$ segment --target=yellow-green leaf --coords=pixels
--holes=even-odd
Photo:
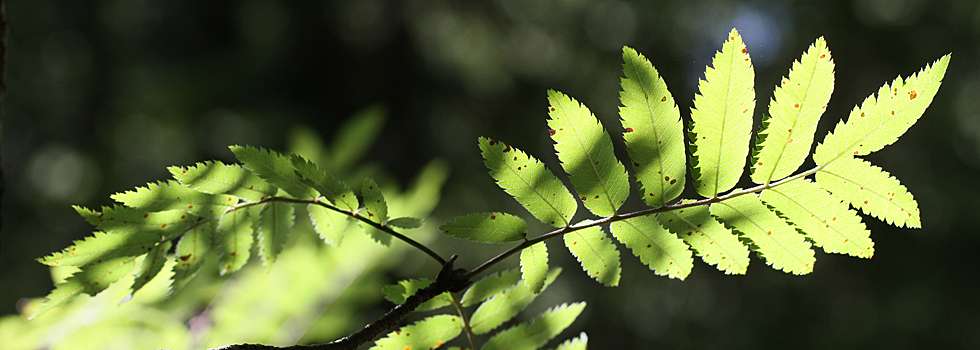
[[[731,231],[711,216],[707,207],[703,206],[694,207],[663,212],[656,215],[658,221],[683,239],[703,261],[716,267],[726,274],[745,274],[749,263],[749,251]]]
[[[615,222],[610,225],[610,230],[617,239],[626,246],[646,265],[658,275],[684,280],[689,274],[693,266],[693,261],[691,253],[684,241],[671,233],[659,223],[654,216],[641,216]]]
[[[564,242],[567,248],[580,263],[586,273],[601,284],[607,286],[618,286],[621,271],[620,262],[620,255],[617,248],[603,231],[597,225],[587,228],[572,232],[563,235]]]
[[[811,273],[815,260],[814,253],[809,243],[791,226],[773,212],[754,194],[747,194],[710,205],[709,211],[727,226],[739,232],[753,243],[755,249],[770,266],[789,273],[801,275]]]
[[[569,191],[559,179],[538,160],[515,148],[489,138],[481,137],[478,142],[486,166],[499,187],[512,196],[536,218],[542,222],[555,227],[563,227],[569,224],[577,209],[577,202]]]
[[[866,161],[857,158],[843,157],[822,168],[816,175],[816,183],[837,197],[865,213],[895,226],[917,228],[921,227],[920,216],[918,205],[913,196],[899,181],[890,174]]]

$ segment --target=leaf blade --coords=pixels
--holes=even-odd
[[[486,350],[506,349],[511,350],[532,350],[537,349],[559,334],[570,325],[579,316],[586,306],[584,302],[569,304],[563,304],[546,311],[531,321],[525,322],[501,332],[491,337],[481,349]]]
[[[816,175],[816,183],[831,193],[834,197],[839,198],[865,213],[895,226],[902,227],[917,228],[921,227],[920,213],[917,202],[907,188],[889,173],[865,160],[854,158],[844,157],[822,168]]]
[[[622,125],[625,131],[623,135],[627,150],[635,168],[635,175],[642,188],[642,197],[645,203],[651,206],[659,207],[678,197],[684,188],[686,167],[683,130],[679,110],[663,79],[647,58],[630,47],[623,47],[623,66],[624,76],[621,80],[620,101],[621,105],[619,109]]]
[[[514,198],[538,220],[554,227],[563,227],[569,224],[577,209],[577,203],[572,195],[562,182],[549,170],[540,161],[520,150],[494,140],[482,136],[478,141],[480,150],[486,166],[499,187]]]
[[[619,251],[603,231],[597,225],[565,234],[563,237],[566,247],[579,262],[585,272],[591,277],[604,286],[618,286],[621,272]]]
[[[520,268],[523,282],[535,293],[539,293],[544,285],[548,271],[548,251],[545,242],[539,242],[522,250],[520,256]]]
[[[623,204],[629,193],[629,179],[624,166],[615,156],[611,139],[598,120],[587,107],[570,97],[558,91],[549,90],[548,95],[550,117],[548,121],[551,137],[555,143],[554,147],[563,168],[568,173],[572,184],[586,208],[596,215],[604,217],[613,215]]]
[[[813,251],[807,241],[792,227],[767,208],[763,202],[753,193],[732,198],[728,200],[710,205],[709,211],[727,226],[738,231],[755,245],[757,253],[773,268],[789,273],[801,275],[811,273],[815,260]]]
[[[746,273],[749,262],[749,252],[734,233],[711,216],[707,207],[700,206],[658,213],[656,218],[671,231],[683,239],[705,263],[714,266],[726,274],[741,275]]]
[[[689,275],[693,267],[692,254],[683,240],[672,234],[658,222],[654,216],[641,216],[611,223],[610,230],[614,237],[627,247],[646,265],[658,275],[683,280]]]
[[[526,236],[527,225],[523,219],[511,214],[500,212],[484,212],[482,213],[473,213],[460,216],[451,219],[439,228],[447,235],[462,239],[490,243],[500,243],[521,240]]]
[[[436,315],[424,319],[390,333],[378,341],[369,349],[377,350],[433,349],[437,348],[457,337],[462,331],[462,321],[458,316],[448,315]]]

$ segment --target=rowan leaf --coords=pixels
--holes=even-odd
[[[395,284],[385,285],[382,290],[385,299],[395,304],[402,304],[410,297],[415,294],[420,290],[427,287],[432,284],[432,280],[424,278],[411,279],[401,280]],[[415,311],[429,311],[448,306],[452,303],[451,296],[447,293],[442,293],[418,306]]]
[[[538,160],[520,150],[488,138],[481,137],[478,142],[486,166],[499,187],[512,196],[538,220],[554,227],[563,227],[569,224],[577,209],[577,203],[575,199],[562,182]]]
[[[745,274],[749,263],[749,252],[734,233],[710,215],[708,208],[704,206],[694,207],[663,212],[656,215],[658,221],[684,240],[704,262],[714,266],[726,274]]]
[[[160,273],[168,259],[168,252],[172,245],[170,241],[160,243],[144,256],[136,272],[132,288],[134,293],[138,291]]]
[[[693,261],[691,253],[684,241],[671,233],[659,223],[654,216],[641,216],[615,222],[610,225],[610,230],[617,239],[626,246],[646,265],[658,275],[683,280],[689,275],[693,266]]]
[[[751,179],[755,182],[762,184],[788,176],[798,169],[810,152],[814,135],[819,119],[826,109],[834,87],[834,62],[824,39],[820,37],[812,44],[799,60],[794,62],[788,75],[775,90],[774,95],[769,105],[769,118],[765,119],[764,126],[759,132],[756,145],[757,151],[753,158]]]
[[[309,199],[317,195],[311,187],[304,183],[294,167],[290,157],[267,149],[250,146],[233,145],[229,147],[239,161],[249,170],[268,183],[284,191],[293,197]]]
[[[495,294],[488,300],[480,305],[477,309],[471,316],[470,320],[471,328],[475,334],[484,334],[489,332],[511,319],[528,306],[541,293],[535,293],[523,283],[518,283],[512,287],[505,289],[501,292]],[[557,277],[561,272],[561,268],[555,268],[550,270],[546,278],[542,291],[548,287]]]
[[[319,205],[313,204],[307,205],[307,211],[314,230],[323,241],[333,246],[339,246],[343,238],[346,231],[353,226],[349,216]]]
[[[562,235],[567,248],[580,263],[584,271],[591,277],[603,285],[612,287],[618,285],[621,271],[619,250],[598,226],[593,226]]]
[[[132,272],[135,262],[135,257],[116,257],[87,266],[66,279],[63,283],[57,284],[38,307],[32,308],[28,318],[32,319],[56,307],[61,305],[80,294],[94,295],[106,289],[113,283]]]
[[[663,79],[647,58],[630,47],[623,47],[623,66],[624,76],[621,80],[620,103],[619,111],[622,124],[625,131],[623,135],[627,150],[635,168],[635,175],[642,188],[642,197],[645,203],[651,206],[659,207],[678,197],[684,189],[686,167],[683,129],[678,108]]]
[[[629,194],[629,180],[625,167],[615,156],[612,141],[600,123],[587,107],[561,92],[549,90],[548,94],[550,119],[548,119],[549,132],[555,143],[555,150],[563,168],[569,175],[572,184],[586,208],[596,215],[604,217],[613,215],[622,205]]]
[[[915,228],[921,227],[920,216],[918,205],[913,196],[898,180],[882,169],[864,160],[847,157],[843,157],[823,167],[816,175],[816,183],[827,190],[834,196],[846,202],[865,213],[895,226]]]
[[[558,345],[554,350],[587,350],[588,337],[586,333],[582,332],[579,336],[565,341]]]
[[[112,199],[128,207],[150,212],[170,210],[181,210],[197,214],[219,214],[227,208],[238,203],[238,198],[230,195],[216,195],[199,192],[174,181],[150,183],[143,187],[139,187],[132,191],[122,192],[111,195]]]
[[[812,272],[815,260],[813,251],[809,243],[791,226],[773,212],[754,194],[747,194],[710,205],[709,211],[727,226],[739,232],[753,244],[756,251],[771,267],[793,274],[802,275]]]
[[[365,178],[361,188],[361,193],[364,203],[364,209],[365,213],[361,216],[365,216],[370,220],[380,224],[385,224],[388,219],[388,207],[383,193],[378,185],[373,180]]]
[[[871,258],[874,252],[874,243],[870,237],[870,232],[861,221],[857,213],[818,185],[805,178],[788,182],[762,192],[761,199],[811,240],[825,251],[829,253],[847,254],[856,257]]]
[[[737,30],[732,29],[720,52],[715,53],[711,66],[706,68],[705,79],[699,82],[699,92],[695,97],[691,114],[692,128],[693,154],[696,190],[702,196],[713,197],[734,187],[741,176],[748,152],[749,141],[752,129],[755,102],[754,83],[754,69],[749,56],[748,51]]]
[[[546,244],[543,241],[522,249],[520,256],[520,262],[522,278],[523,282],[535,293],[540,292],[543,287],[548,271],[548,253]]]
[[[217,247],[217,251],[221,254],[219,265],[221,275],[231,273],[239,270],[247,263],[250,257],[251,248],[254,241],[253,230],[255,218],[249,217],[249,210],[238,210],[227,213],[220,218],[217,224],[215,243]]]
[[[192,166],[184,167],[172,166],[167,169],[178,182],[196,191],[211,194],[230,194],[253,202],[275,194],[276,188],[263,180],[250,171],[237,164],[226,164],[219,161],[208,161],[198,163]]]
[[[489,339],[482,349],[487,350],[534,350],[539,348],[566,329],[579,316],[586,306],[584,302],[569,304],[563,304],[550,309],[533,319],[498,333]]]
[[[344,183],[316,164],[298,155],[292,155],[291,161],[296,170],[301,180],[307,185],[313,188],[331,203],[340,208],[351,211],[356,210],[359,206],[358,199],[351,189]]]
[[[256,230],[259,255],[261,257],[263,264],[268,264],[273,262],[278,255],[284,248],[294,224],[294,218],[295,214],[293,206],[291,204],[280,202],[271,202],[264,205],[259,213],[259,218],[256,222]]]
[[[211,223],[203,222],[193,228],[182,236],[178,242],[175,250],[176,264],[174,268],[173,285],[178,288],[182,288],[193,278],[204,263],[208,259],[214,254],[214,227]]]
[[[461,333],[463,325],[462,321],[458,316],[446,315],[438,315],[428,317],[422,320],[392,332],[376,342],[370,349],[373,350],[396,350],[419,349],[433,349],[438,348],[457,337]]]
[[[527,228],[526,222],[519,217],[511,214],[500,212],[486,212],[482,213],[474,213],[456,217],[451,219],[440,228],[445,234],[458,238],[481,242],[494,243],[506,242],[520,240],[524,238],[526,234]]]
[[[387,225],[400,228],[407,229],[416,229],[422,227],[422,220],[418,218],[410,217],[398,217],[400,218],[395,218],[388,221]]]
[[[509,269],[487,275],[473,283],[466,291],[461,298],[460,303],[465,307],[469,307],[485,300],[506,289],[514,287],[521,278],[521,272],[516,269]]]

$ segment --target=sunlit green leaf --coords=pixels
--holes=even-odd
[[[219,161],[208,161],[185,167],[174,166],[167,168],[173,177],[182,184],[200,192],[212,194],[228,194],[252,201],[259,200],[264,197],[274,195],[276,191],[275,187],[269,184],[251,172],[236,164],[225,164]]]
[[[471,306],[483,301],[504,290],[515,286],[521,277],[521,272],[516,269],[509,269],[487,275],[476,281],[466,290],[461,299],[462,306],[467,307]]]
[[[500,242],[516,241],[524,238],[526,234],[527,226],[524,220],[517,216],[511,214],[499,212],[486,212],[484,213],[474,213],[456,217],[441,226],[442,231],[448,235],[459,238],[482,242],[489,242],[493,243]]]
[[[753,244],[754,248],[764,259],[768,264],[775,268],[789,273],[801,275],[812,272],[815,259],[810,244],[792,227],[774,213],[754,194],[748,194],[729,199],[725,201],[713,204],[709,208],[710,212],[727,226],[738,231]]]
[[[580,263],[586,273],[601,284],[607,286],[618,286],[621,271],[620,262],[620,255],[617,248],[603,231],[597,226],[590,227],[562,235],[567,248]]]
[[[505,289],[502,292],[495,294],[488,300],[479,306],[471,316],[470,320],[471,328],[475,334],[486,334],[514,317],[529,305],[540,294],[532,292],[524,283],[518,283],[512,287]],[[548,287],[557,277],[561,272],[561,268],[555,268],[551,270],[546,278],[542,291]]]
[[[693,260],[686,244],[679,238],[670,232],[659,223],[654,216],[642,216],[614,222],[610,226],[610,230],[617,239],[626,246],[646,265],[657,274],[683,280],[690,273],[693,266]]]
[[[375,343],[371,350],[398,350],[421,349],[434,349],[439,347],[458,336],[462,330],[462,321],[458,316],[444,315],[438,315],[429,317],[423,320],[401,328],[389,334]]]
[[[533,319],[498,333],[489,339],[487,343],[481,348],[484,350],[532,350],[537,349],[559,334],[573,322],[579,316],[586,306],[584,302],[569,304],[563,304],[550,309]]]
[[[669,211],[657,214],[657,220],[684,240],[704,262],[717,267],[721,271],[727,274],[745,274],[749,263],[749,251],[731,231],[711,216],[707,207],[701,206]]]
[[[520,263],[523,282],[535,293],[539,292],[543,286],[548,270],[548,253],[546,244],[541,242],[530,246],[522,250],[520,256]]]
[[[515,148],[489,138],[481,137],[478,142],[486,166],[498,185],[506,192],[512,196],[536,218],[542,222],[555,227],[563,227],[569,224],[577,209],[578,204],[570,192],[559,179],[538,160]]]

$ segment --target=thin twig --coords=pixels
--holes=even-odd
[[[458,314],[462,321],[463,325],[463,330],[466,336],[471,349],[474,350],[478,349],[477,344],[476,346],[475,336],[472,330],[469,319],[465,313],[464,309],[456,293],[449,293],[452,302]]]

